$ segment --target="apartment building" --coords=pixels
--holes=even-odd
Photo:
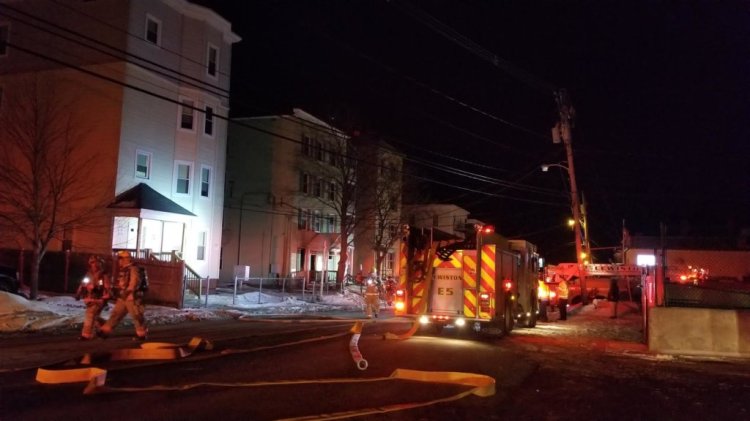
[[[300,109],[293,109],[291,114],[233,119],[230,125],[227,150],[227,189],[224,214],[224,242],[221,278],[227,280],[234,276],[237,266],[241,271],[248,266],[250,277],[323,275],[324,271],[335,274],[339,263],[342,247],[346,247],[351,262],[351,239],[341,239],[340,213],[338,209],[343,183],[350,181],[337,168],[337,162],[346,156],[349,139],[344,133],[323,120]]]
[[[355,231],[354,244],[354,273],[370,274],[374,272],[381,276],[397,276],[399,272],[397,259],[402,233],[402,222],[401,217],[403,185],[403,165],[404,155],[385,140],[373,135],[362,135],[354,138],[358,158],[357,177],[360,193],[355,207],[357,217],[362,220]]]
[[[435,241],[441,240],[458,239],[466,239],[467,232],[473,232],[473,225],[477,223],[482,224],[480,221],[469,218],[469,211],[453,204],[444,204],[433,203],[429,204],[414,204],[404,205],[402,213],[404,221],[408,223],[412,229],[432,230]]]
[[[96,223],[68,227],[63,239],[51,242],[51,250],[69,249],[74,251],[104,253],[114,249],[147,250],[155,254],[177,252],[200,276],[216,278],[219,274],[222,232],[225,161],[231,56],[232,45],[240,40],[226,20],[212,11],[184,0],[145,0],[49,1],[26,0],[1,3],[0,53],[0,113],[6,112],[32,93],[40,94],[24,86],[56,86],[54,96],[45,91],[47,101],[65,102],[76,132],[75,143],[84,146],[85,156],[96,156],[90,176],[85,181],[94,194],[77,201],[71,212],[104,204],[108,211],[98,214]],[[2,238],[5,247],[19,247],[13,239]]]

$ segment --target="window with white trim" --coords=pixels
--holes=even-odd
[[[214,131],[214,111],[213,107],[209,106],[205,106],[204,123],[204,134],[208,136],[213,137]]]
[[[198,232],[196,256],[197,260],[201,261],[205,260],[206,255],[207,231],[202,231]]]
[[[209,43],[207,47],[207,75],[213,78],[217,78],[218,74],[218,70],[219,50],[215,45]]]
[[[135,174],[136,178],[146,179],[150,179],[150,172],[152,157],[152,153],[140,150],[136,150],[136,155]]]
[[[175,167],[175,193],[179,194],[190,195],[190,188],[192,163],[183,161],[177,161]]]
[[[180,128],[191,131],[194,130],[194,115],[195,111],[193,107],[194,107],[194,101],[190,99],[182,99],[180,109]]]
[[[211,172],[211,167],[205,166],[201,166],[201,178],[200,183],[201,181],[200,193],[201,197],[207,198],[210,197]]]
[[[144,36],[145,40],[153,44],[157,45],[161,45],[161,21],[150,15],[146,15],[145,32]]]
[[[7,44],[9,40],[9,31],[10,25],[4,23],[0,25],[0,57],[4,57],[8,55],[9,48]]]

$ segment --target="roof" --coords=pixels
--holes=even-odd
[[[155,190],[146,184],[141,183],[116,196],[114,202],[109,205],[108,208],[127,209],[146,209],[170,213],[187,215],[192,216],[196,215],[182,207],[170,199]]]

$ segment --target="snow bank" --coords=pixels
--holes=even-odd
[[[188,320],[222,319],[241,314],[251,314],[278,315],[322,312],[340,309],[345,310],[357,310],[362,308],[362,297],[346,291],[342,294],[331,294],[314,299],[308,294],[303,301],[299,296],[271,292],[267,293],[251,292],[237,295],[234,300],[231,294],[209,295],[208,307],[177,309],[169,307],[148,305],[146,313],[147,324],[153,325],[177,323]],[[79,328],[82,323],[86,305],[70,296],[40,296],[39,301],[30,301],[20,296],[0,291],[0,333],[25,332],[73,328]],[[101,314],[107,319],[113,303]],[[127,316],[123,323],[131,323]]]

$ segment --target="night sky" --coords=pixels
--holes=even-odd
[[[454,203],[471,211],[473,216],[495,224],[502,234],[536,242],[550,261],[573,260],[572,233],[564,224],[570,214],[567,175],[556,168],[542,173],[540,164],[564,161],[564,147],[551,141],[550,130],[558,116],[552,90],[567,88],[576,113],[573,143],[578,184],[586,199],[592,248],[619,245],[623,219],[631,233],[657,234],[662,221],[671,235],[725,236],[750,225],[750,49],[750,3],[702,1],[388,1],[384,0],[212,1],[195,1],[210,7],[230,21],[243,40],[233,48],[232,117],[281,113],[299,107],[342,128],[355,128],[384,137],[406,154],[410,171],[432,181],[421,180],[422,200]],[[601,253],[599,262],[610,258]]]

